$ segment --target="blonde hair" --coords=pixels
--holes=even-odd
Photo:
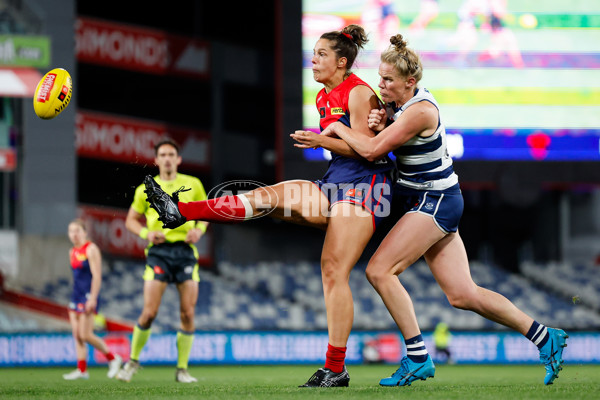
[[[79,218],[76,218],[69,223],[69,225],[74,224],[78,225],[85,231],[83,232],[87,232],[87,228],[86,223],[83,219]]]
[[[380,55],[381,62],[384,62],[394,66],[399,75],[403,77],[414,77],[417,82],[421,80],[423,73],[423,68],[420,58],[415,51],[407,47],[407,42],[400,33],[391,37],[390,40],[391,45]]]

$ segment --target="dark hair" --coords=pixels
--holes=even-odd
[[[380,57],[381,61],[393,65],[400,76],[407,77],[413,76],[418,83],[421,79],[423,74],[423,68],[420,58],[415,51],[407,47],[407,43],[401,34],[396,34],[389,39],[391,44],[388,49],[383,52]]]
[[[170,138],[164,138],[162,139],[154,145],[155,155],[158,155],[158,149],[163,145],[170,145],[175,148],[178,154],[179,154],[179,146],[177,142]]]
[[[347,59],[346,69],[349,71],[351,69],[360,49],[362,49],[368,41],[367,35],[364,29],[358,25],[352,24],[347,26],[340,31],[333,31],[322,34],[320,38],[329,40],[332,44],[332,47],[338,59],[344,57]]]

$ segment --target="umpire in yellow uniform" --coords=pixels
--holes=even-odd
[[[126,228],[149,242],[146,251],[146,265],[144,275],[144,303],[143,310],[134,329],[131,346],[130,360],[124,365],[115,377],[128,383],[139,368],[139,356],[150,335],[152,322],[156,318],[164,291],[169,283],[174,283],[179,291],[181,328],[177,335],[178,360],[175,378],[177,382],[189,383],[198,381],[188,373],[188,362],[193,340],[194,327],[194,311],[198,296],[198,252],[195,245],[206,231],[208,223],[201,221],[190,221],[174,229],[163,229],[155,210],[150,207],[142,184],[136,188],[133,201],[126,219]],[[154,180],[167,192],[174,192],[183,187],[192,189],[179,194],[182,202],[206,200],[207,196],[201,181],[197,178],[176,172],[182,161],[177,143],[170,139],[165,139],[155,145],[155,163],[159,170],[159,174]]]

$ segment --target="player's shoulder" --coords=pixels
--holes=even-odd
[[[357,75],[353,73],[352,73],[347,77],[346,81],[352,85],[368,85],[366,82]]]
[[[427,88],[418,88],[417,92],[413,97],[415,101],[419,101],[426,100],[436,103],[435,97],[433,95]]]
[[[143,182],[136,187],[134,194],[134,196],[138,196],[143,195],[145,196],[145,191],[144,193],[145,187],[145,186]],[[157,176],[152,177],[156,180],[158,178],[158,174]]]
[[[375,92],[369,85],[365,84],[358,84],[349,89],[349,99],[369,99],[373,98],[377,99],[377,96]]]
[[[99,252],[100,250],[97,244],[93,242],[89,241],[86,245],[86,252]]]
[[[352,87],[348,95],[348,104],[354,111],[363,110],[366,106],[367,113],[373,108],[380,108],[382,105],[381,101],[377,95],[369,85],[363,84],[359,84]]]
[[[191,184],[197,185],[201,185],[201,180],[197,177],[186,174],[178,173],[177,175],[177,179],[181,181],[182,183],[186,183],[189,185],[193,185]]]

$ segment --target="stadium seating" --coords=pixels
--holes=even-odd
[[[42,313],[26,310],[11,304],[0,302],[0,332],[5,333],[40,332],[71,332],[71,327],[68,321],[44,315]]]
[[[560,296],[572,299],[573,303],[578,304],[583,304],[592,308],[596,311],[600,311],[600,266],[596,265],[581,263],[565,263],[555,262],[542,265],[529,262],[521,264],[521,271],[527,278],[548,290],[553,292]]]
[[[196,325],[198,330],[326,330],[326,319],[319,264],[306,262],[299,263],[267,262],[243,265],[221,262],[216,269],[202,269],[198,304],[196,310]],[[508,273],[504,270],[474,261],[470,266],[473,278],[479,285],[497,291],[513,301],[517,306],[542,323],[567,329],[587,329],[600,326],[600,314],[592,303],[592,299],[598,300],[598,279],[589,269],[577,269],[573,277],[567,276],[567,267],[551,264],[544,266],[526,266],[527,276]],[[412,297],[420,325],[423,330],[432,330],[438,321],[447,321],[453,330],[495,330],[504,328],[471,312],[452,308],[423,261],[419,261],[400,275],[401,281]],[[142,289],[143,262],[113,261],[109,270],[105,270],[101,298],[101,310],[106,316],[132,321],[136,320],[143,306]],[[353,270],[350,280],[355,306],[354,330],[396,330],[395,325],[379,297],[365,278],[365,265],[360,264]],[[179,304],[177,290],[172,284],[165,292],[159,313],[152,328],[155,332],[176,330],[179,326]],[[32,293],[67,305],[70,292],[70,282],[60,280],[46,285],[41,292]],[[563,291],[539,286],[533,275],[542,276],[547,284],[562,284]],[[576,293],[586,301],[576,305],[569,299]]]

